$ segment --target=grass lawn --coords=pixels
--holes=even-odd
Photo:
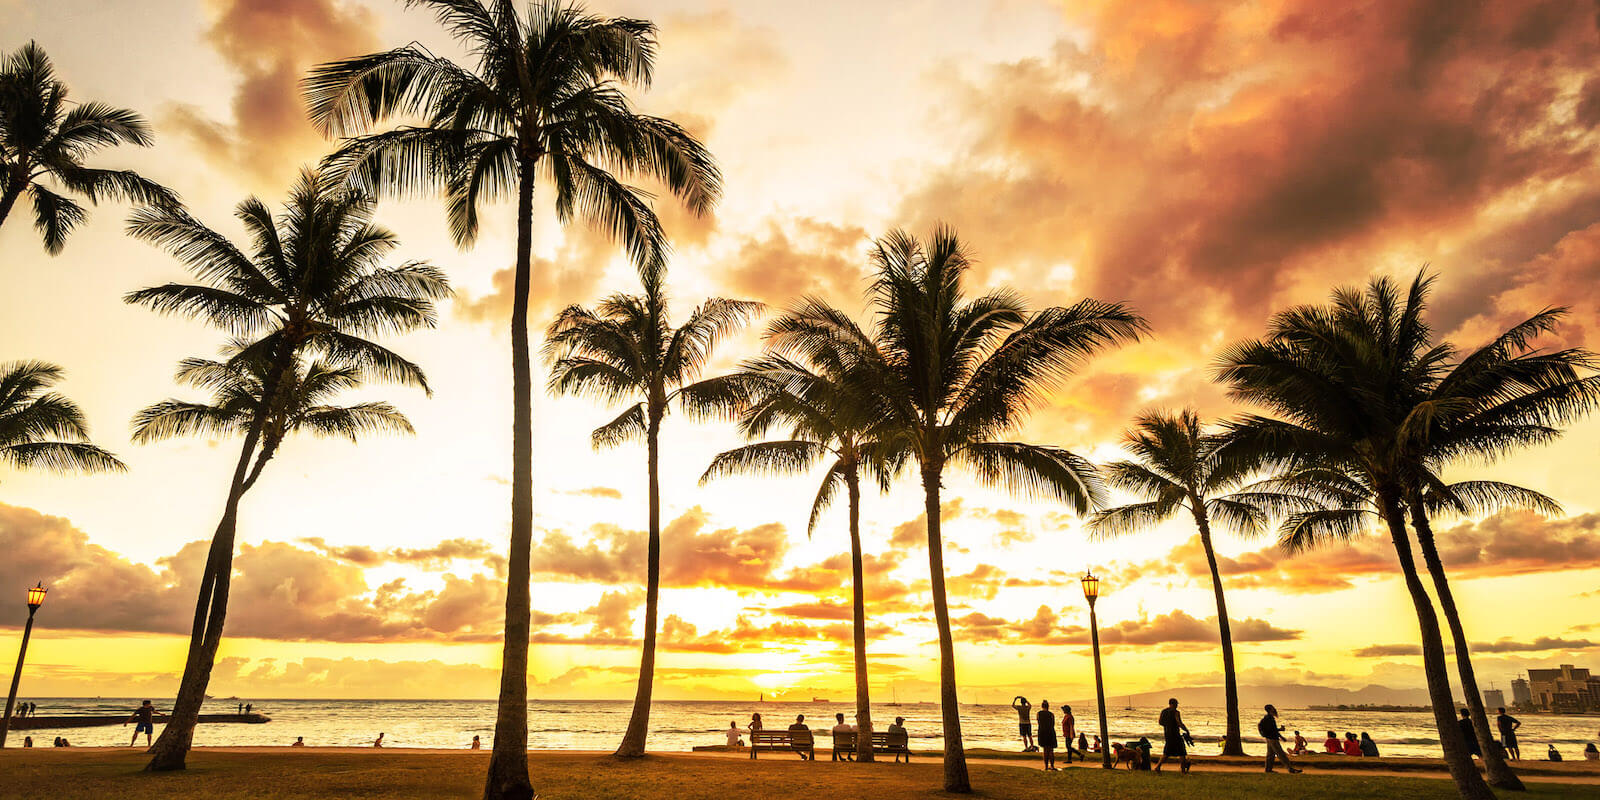
[[[139,772],[146,759],[141,751],[0,750],[0,798],[67,800],[168,800],[192,797],[259,800],[298,798],[474,798],[479,796],[488,754],[392,752],[320,753],[313,750],[264,753],[200,752],[191,755],[187,772],[155,775]],[[810,763],[774,758],[755,761],[667,754],[625,763],[603,755],[533,754],[531,767],[537,792],[545,800],[726,800],[733,798],[940,798],[941,767],[934,761],[911,765]],[[1302,775],[1233,773],[1156,774],[1081,768],[1057,773],[993,764],[972,764],[972,778],[980,796],[1007,800],[1082,799],[1219,800],[1248,797],[1343,800],[1402,797],[1408,800],[1446,800],[1457,796],[1449,780],[1307,773]],[[1594,784],[1531,783],[1523,799],[1594,798],[1600,791]]]

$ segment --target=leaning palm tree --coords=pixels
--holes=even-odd
[[[701,478],[702,485],[715,478],[743,473],[782,475],[804,473],[825,462],[827,467],[811,507],[806,534],[813,534],[821,518],[842,492],[846,495],[852,572],[853,645],[858,731],[856,745],[857,761],[873,762],[871,711],[866,646],[863,557],[860,536],[861,479],[864,471],[885,491],[904,462],[905,453],[891,448],[881,419],[871,414],[872,402],[852,394],[852,384],[833,369],[841,363],[829,358],[811,359],[806,363],[771,354],[745,362],[739,373],[727,379],[748,404],[740,417],[740,432],[748,439],[759,439],[776,431],[787,432],[787,438],[755,443],[724,452],[715,457]],[[781,320],[776,328],[788,327]]]
[[[168,398],[138,412],[133,421],[133,442],[143,444],[186,435],[219,438],[246,434],[259,412],[265,415],[260,445],[241,492],[248,492],[289,435],[299,432],[346,439],[355,444],[364,433],[415,433],[408,419],[388,402],[365,402],[348,405],[330,405],[327,401],[341,393],[361,386],[366,376],[359,367],[316,361],[295,363],[281,375],[275,402],[266,402],[263,390],[269,377],[271,363],[259,357],[246,360],[234,359],[249,343],[236,341],[223,351],[226,360],[188,358],[181,361],[175,379],[178,383],[210,391],[213,397],[205,403]]]
[[[1290,472],[1311,465],[1341,475],[1370,494],[1372,505],[1389,533],[1418,620],[1425,675],[1445,760],[1461,794],[1470,800],[1488,800],[1494,796],[1468,756],[1467,743],[1455,721],[1454,706],[1437,615],[1417,570],[1405,516],[1408,492],[1426,458],[1430,414],[1424,403],[1452,356],[1448,347],[1434,343],[1424,316],[1430,279],[1420,274],[1406,290],[1387,278],[1373,279],[1365,290],[1337,289],[1329,306],[1299,306],[1273,316],[1267,338],[1232,345],[1220,357],[1216,375],[1235,399],[1263,407],[1273,415],[1248,414],[1229,423],[1230,447],[1235,456],[1278,465]],[[1296,525],[1343,525],[1336,510],[1303,512]],[[1462,442],[1464,452],[1484,452],[1486,446]]]
[[[1224,437],[1204,432],[1197,413],[1188,408],[1175,415],[1159,412],[1142,413],[1125,438],[1125,446],[1137,459],[1115,462],[1103,468],[1108,485],[1144,498],[1143,502],[1095,512],[1088,525],[1092,534],[1103,537],[1119,536],[1149,529],[1186,509],[1194,521],[1211,574],[1223,659],[1226,717],[1223,755],[1243,755],[1237,682],[1229,618],[1212,538],[1212,523],[1221,524],[1244,536],[1259,536],[1266,531],[1270,511],[1304,505],[1301,495],[1246,487],[1253,470],[1252,465],[1227,458]]]
[[[728,381],[698,380],[718,343],[744,325],[762,307],[757,303],[719,298],[707,299],[676,329],[670,325],[661,272],[647,276],[643,295],[614,294],[591,310],[574,305],[563,310],[549,327],[544,351],[552,367],[548,385],[551,394],[588,396],[609,403],[628,402],[628,406],[616,419],[592,431],[592,443],[597,449],[643,439],[647,447],[648,539],[645,625],[637,690],[630,720],[616,755],[623,757],[644,756],[651,707],[657,631],[660,564],[659,430],[664,417],[674,406],[693,419],[733,415],[741,403],[741,394]]]
[[[1092,464],[1064,448],[996,440],[1015,429],[1049,391],[1100,350],[1138,339],[1147,328],[1143,319],[1121,304],[1091,300],[1029,313],[1018,295],[1005,289],[969,299],[962,284],[971,260],[954,231],[940,226],[925,243],[898,229],[877,242],[870,258],[877,274],[868,294],[876,317],[870,336],[843,313],[813,300],[770,330],[769,343],[777,355],[836,358],[854,396],[871,399],[872,409],[890,432],[888,441],[917,460],[924,494],[932,599],[939,640],[945,790],[964,793],[972,791],[963,750],[943,560],[940,495],[946,466],[966,466],[982,483],[1065,502],[1081,514],[1101,504],[1104,489]]]
[[[542,179],[554,192],[554,207],[561,223],[581,220],[597,225],[623,243],[639,264],[662,264],[667,244],[647,194],[624,181],[636,178],[661,182],[696,215],[708,213],[720,194],[720,176],[710,155],[696,139],[670,120],[635,113],[623,90],[650,84],[656,48],[654,25],[646,20],[595,17],[559,0],[535,0],[523,16],[509,0],[406,0],[406,5],[426,7],[476,57],[476,69],[468,69],[413,45],[318,66],[303,83],[313,122],[327,135],[354,136],[331,160],[358,186],[404,194],[443,188],[452,232],[459,245],[468,246],[477,238],[480,204],[515,197],[517,230],[511,328],[513,407],[510,541],[502,674],[492,756],[485,786],[485,798],[532,796],[527,769],[527,661],[531,604],[528,586],[533,517],[532,466],[532,390],[527,316],[532,264],[532,220],[535,185]],[[375,132],[376,127],[396,118],[424,122]]]
[[[47,178],[58,189],[77,194],[94,204],[104,197],[142,203],[171,204],[177,198],[167,189],[130,171],[85,167],[84,158],[103,148],[126,144],[148,147],[153,144],[148,125],[138,113],[96,102],[69,104],[67,86],[57,78],[50,58],[36,42],[30,41],[0,63],[0,228],[24,192],[31,196],[35,224],[49,253],[60,253],[67,237],[88,213],[80,204],[46,185]]]
[[[201,582],[185,669],[169,721],[154,748],[147,770],[182,770],[223,631],[240,500],[269,422],[280,414],[299,359],[313,359],[373,377],[428,389],[420,367],[366,337],[432,327],[437,323],[434,302],[449,295],[448,283],[437,269],[416,261],[392,267],[383,264],[399,243],[392,233],[372,223],[374,201],[321,173],[304,172],[291,191],[283,212],[276,220],[262,201],[250,197],[236,211],[250,238],[244,250],[178,207],[136,210],[128,232],[169,252],[200,280],[195,284],[171,283],[130,292],[125,300],[163,313],[199,319],[246,341],[228,361],[236,365],[264,364],[259,396],[272,402],[258,405],[246,428],[222,515],[211,543]]]
[[[89,442],[89,430],[80,407],[64,396],[48,390],[64,376],[59,366],[38,361],[0,362],[0,462],[19,469],[93,472],[126,470],[125,465],[109,452]]]

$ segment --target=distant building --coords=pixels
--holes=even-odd
[[[1512,680],[1511,685],[1513,703],[1516,708],[1533,708],[1533,699],[1529,681],[1520,677]]]
[[[1559,712],[1580,712],[1600,709],[1600,679],[1591,676],[1589,669],[1564,664],[1555,669],[1529,669],[1529,683],[1533,704],[1542,709]]]
[[[1487,709],[1492,710],[1506,706],[1504,692],[1496,689],[1484,690],[1482,696],[1484,705]]]

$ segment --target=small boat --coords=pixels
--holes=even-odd
[[[1126,704],[1124,710],[1135,710],[1131,703],[1131,696],[1127,696],[1125,700]]]
[[[832,702],[828,700],[823,698],[813,697],[811,702],[816,703],[827,703]]]

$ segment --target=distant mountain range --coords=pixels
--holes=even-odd
[[[1323,705],[1427,705],[1430,699],[1425,688],[1396,688],[1378,685],[1370,685],[1354,690],[1341,688],[1298,684],[1246,685],[1239,687],[1241,707],[1258,708],[1268,703],[1284,709]],[[1108,694],[1106,701],[1108,707],[1114,708],[1129,705],[1136,707],[1164,706],[1168,698],[1177,698],[1182,706],[1219,707],[1224,706],[1224,691],[1221,685],[1165,689],[1131,694]],[[1079,699],[1072,703],[1093,706],[1093,699]]]

